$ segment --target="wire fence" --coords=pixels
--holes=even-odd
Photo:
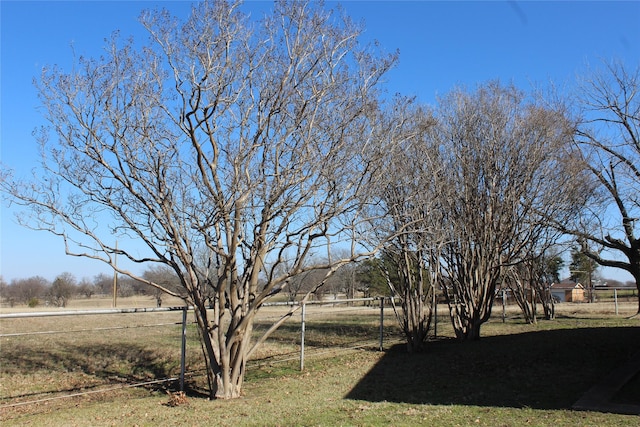
[[[192,382],[205,376],[198,333],[188,307],[165,307],[11,313],[0,314],[0,410],[22,406],[137,387],[152,387],[160,389],[184,389],[186,381]],[[286,365],[292,369],[305,369],[305,360],[316,357],[325,357],[359,349],[382,350],[403,341],[388,299],[361,298],[307,302],[264,342],[249,362],[247,367],[260,369],[266,366]],[[589,303],[586,299],[580,303],[559,303],[559,309],[569,313],[583,307],[603,314],[632,315],[637,308],[637,294],[633,290],[623,291],[594,291],[596,303]],[[296,303],[272,303],[263,305],[255,323],[255,336],[261,335]],[[433,332],[442,335],[442,330],[450,326],[446,304],[440,304],[432,324]],[[512,302],[507,302],[509,316],[518,318],[518,307]],[[494,318],[500,318],[499,310],[495,309]]]
[[[579,311],[590,314],[630,316],[636,313],[638,309],[638,289],[629,287],[619,288],[585,288],[580,285],[572,289],[550,290],[555,305],[560,311],[571,312]],[[502,310],[501,317],[505,317],[506,313],[513,317],[518,315],[520,310],[510,291],[503,293],[498,290],[494,304],[494,314]],[[542,310],[542,306],[539,304],[538,310]],[[529,303],[532,298],[528,298]]]
[[[107,393],[119,389],[182,382],[184,376],[180,361],[181,338],[184,343],[185,310],[181,307],[157,309],[125,309],[58,311],[0,314],[0,369],[2,380],[0,387],[0,409],[100,393]]]
[[[205,376],[198,334],[189,307],[167,307],[161,308],[51,311],[0,314],[1,371],[0,409],[27,405],[136,387],[178,388],[183,391],[186,382]],[[370,298],[309,303],[302,306],[299,316],[294,315],[267,340],[248,364],[250,368],[298,362],[301,370],[306,359],[362,348],[380,349],[385,339],[398,339],[391,320],[387,320],[387,329],[383,330],[380,322],[392,315],[389,309],[385,314],[383,301]],[[260,334],[290,309],[290,303],[280,304],[265,304],[256,321],[256,335]]]

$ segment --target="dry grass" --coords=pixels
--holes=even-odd
[[[52,306],[40,305],[33,307],[29,307],[23,304],[19,304],[11,308],[5,303],[0,304],[0,313],[45,312],[67,310],[77,310],[108,309],[113,308],[113,299],[109,296],[95,296],[90,298],[75,298],[69,301],[68,305],[64,308],[60,308]],[[151,296],[138,295],[129,297],[118,297],[116,301],[117,308],[133,308],[156,307],[156,298]],[[181,299],[167,296],[163,300],[163,307],[183,306],[184,302]]]
[[[632,352],[640,349],[640,322],[601,313],[609,308],[598,304],[561,304],[558,308],[558,320],[525,325],[512,307],[504,324],[498,315],[483,327],[483,340],[462,345],[446,338],[453,336],[450,325],[443,316],[438,325],[438,337],[426,354],[406,355],[402,346],[391,347],[398,334],[391,313],[387,309],[385,353],[377,352],[379,313],[376,308],[340,307],[333,308],[307,307],[307,359],[305,372],[298,372],[299,316],[295,316],[268,341],[250,366],[243,399],[211,402],[197,394],[204,388],[204,378],[197,375],[202,365],[196,331],[189,327],[188,370],[197,373],[188,378],[190,397],[176,394],[175,384],[154,385],[143,388],[126,388],[127,384],[175,376],[179,373],[180,312],[0,320],[1,334],[34,331],[63,331],[67,332],[2,338],[0,350],[0,421],[5,425],[272,425],[484,425],[615,426],[630,425],[638,419],[628,416],[572,411],[568,409],[578,396]],[[59,395],[105,390],[109,391],[18,406],[8,406],[19,402],[53,398]],[[258,331],[281,313],[282,308],[269,307],[262,312],[258,324]],[[624,402],[635,399],[639,388],[632,383],[619,399]],[[620,312],[633,315],[633,301]],[[348,350],[364,342],[364,349]]]

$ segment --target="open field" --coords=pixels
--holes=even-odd
[[[180,312],[15,319],[1,319],[0,376],[0,421],[4,425],[98,426],[107,425],[348,425],[625,426],[638,425],[638,416],[571,411],[570,406],[588,389],[640,348],[640,320],[624,318],[634,312],[634,302],[621,305],[619,317],[603,313],[611,310],[598,304],[559,304],[556,321],[541,321],[536,325],[523,324],[513,307],[509,307],[507,322],[501,322],[499,305],[495,307],[496,317],[483,327],[483,339],[473,343],[458,343],[450,338],[453,331],[443,315],[438,324],[438,337],[424,354],[408,355],[400,345],[390,309],[385,319],[385,352],[377,351],[379,313],[375,307],[308,307],[306,341],[308,348],[304,372],[298,371],[299,317],[291,320],[269,340],[250,365],[243,398],[232,401],[208,401],[199,394],[204,386],[197,333],[190,325],[187,357],[189,404],[171,407],[165,387],[175,387],[175,382],[131,388],[125,385],[176,376],[179,371]],[[640,380],[634,380],[616,398],[619,402],[640,404]],[[265,327],[283,308],[269,307],[262,311],[259,328]],[[51,333],[11,337],[6,334],[36,331]],[[60,395],[91,392],[70,398],[46,400]],[[16,402],[37,400],[41,402],[15,406]],[[86,309],[73,304],[68,309]]]

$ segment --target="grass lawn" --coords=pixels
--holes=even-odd
[[[168,393],[159,387],[117,388],[123,384],[176,374],[179,326],[149,327],[98,333],[29,336],[2,340],[0,351],[0,421],[3,426],[112,426],[203,425],[290,426],[298,425],[393,426],[433,425],[438,426],[640,426],[640,418],[636,416],[574,411],[569,408],[583,393],[640,348],[640,326],[638,320],[566,311],[557,320],[528,325],[514,317],[503,324],[497,317],[485,325],[479,342],[460,343],[450,338],[450,327],[443,320],[438,327],[440,338],[430,343],[427,353],[408,355],[401,344],[388,344],[384,352],[376,351],[376,344],[354,351],[345,337],[363,338],[376,331],[376,313],[355,316],[311,315],[307,327],[313,349],[337,349],[330,355],[317,355],[306,360],[304,373],[298,371],[298,360],[269,362],[268,351],[295,351],[297,334],[294,324],[282,329],[265,348],[258,363],[250,365],[242,398],[229,401],[210,401],[192,392],[184,405],[170,406]],[[10,328],[50,328],[55,325],[36,324],[56,321],[55,326],[69,330],[92,326],[94,315],[75,318],[30,319],[31,324],[2,323],[2,334]],[[144,322],[171,323],[180,313],[152,314],[100,318],[100,324]],[[111,391],[18,406],[9,406],[21,400],[34,400],[60,390],[67,394],[85,390],[98,390],[107,386]],[[615,398],[622,402],[640,404],[640,385],[634,380]],[[197,336],[190,330],[188,366],[195,371],[199,365]],[[191,391],[201,390],[204,378],[196,376],[189,379]]]

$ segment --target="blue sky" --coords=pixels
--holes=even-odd
[[[364,39],[377,39],[386,51],[400,50],[400,64],[387,75],[389,92],[415,95],[423,102],[434,103],[437,95],[443,95],[457,85],[473,86],[491,79],[512,82],[524,90],[551,82],[560,87],[570,87],[589,64],[597,66],[602,59],[616,58],[636,67],[640,59],[640,1],[564,2],[524,2],[346,1],[340,3],[355,21],[363,21],[366,27]],[[38,163],[38,152],[31,132],[43,122],[37,110],[38,102],[32,82],[44,65],[56,64],[68,70],[74,55],[96,56],[101,54],[105,39],[114,29],[143,42],[147,35],[136,19],[143,8],[165,7],[180,17],[187,15],[190,1],[44,1],[2,1],[0,5],[1,51],[0,60],[0,157],[2,163],[25,175]],[[0,274],[6,280],[37,275],[50,279],[67,270],[78,277],[92,277],[101,272],[109,273],[109,268],[97,262],[65,256],[62,241],[42,232],[36,232],[19,227],[14,220],[15,210],[3,204],[1,210],[0,247]],[[243,7],[258,15],[272,3],[253,1]],[[630,276],[609,269],[603,275],[627,281]]]

